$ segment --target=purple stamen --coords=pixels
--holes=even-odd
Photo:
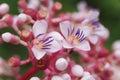
[[[35,38],[37,38],[44,34],[43,32],[42,34],[38,34]]]
[[[51,48],[44,47],[41,49],[49,49]]]
[[[53,45],[51,44],[47,44],[42,47],[47,47]]]
[[[70,31],[68,27],[68,36],[70,33]]]
[[[98,28],[99,26],[99,22],[97,21],[92,23],[94,24],[93,25]]]
[[[83,31],[79,31],[81,30],[79,28],[75,34],[75,37],[79,39],[80,43],[81,42],[86,38],[84,34],[83,35]]]
[[[79,40],[81,42],[87,37],[84,37]]]
[[[55,39],[53,39],[51,40],[45,43],[47,44],[53,41]]]
[[[51,37],[52,39],[52,36],[46,38],[42,41],[44,42],[48,41]]]

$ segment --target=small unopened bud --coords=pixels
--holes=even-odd
[[[112,48],[113,50],[120,49],[120,40],[118,40],[114,42],[112,46]]]
[[[101,62],[97,62],[94,66],[94,71],[97,73],[104,71],[104,63]]]
[[[33,9],[28,8],[26,9],[22,12],[32,17],[32,19],[34,19],[35,21],[36,17],[37,11]]]
[[[52,8],[54,12],[57,12],[61,10],[62,8],[62,4],[59,2],[55,2]]]
[[[120,49],[116,50],[113,52],[114,57],[118,59],[120,59]]]
[[[4,28],[6,25],[4,21],[0,21],[0,29]]]
[[[9,10],[9,8],[8,4],[4,3],[3,2],[0,6],[0,15],[2,15],[6,14]]]
[[[41,79],[37,77],[34,77],[30,78],[30,80],[39,80]]]
[[[47,11],[43,10],[39,10],[41,11],[38,11],[37,16],[38,21],[40,19],[45,19],[45,18],[47,15]]]
[[[71,76],[68,74],[66,73],[62,75],[63,80],[71,80]]]
[[[8,14],[4,15],[5,16],[1,19],[9,26],[12,26],[13,22],[13,16]]]
[[[18,19],[23,22],[26,22],[28,20],[28,16],[26,14],[22,13],[18,15]]]
[[[83,75],[84,71],[82,67],[79,65],[74,65],[71,70],[72,74],[78,77],[84,76]]]
[[[54,76],[50,79],[53,80],[63,80],[62,77],[58,76]]]
[[[12,57],[8,60],[8,64],[13,67],[17,67],[20,66],[20,59],[17,57]]]
[[[106,48],[102,48],[98,53],[98,57],[105,57],[109,55],[109,50]]]
[[[32,33],[30,31],[26,30],[22,30],[21,33],[21,38],[25,41],[29,41],[32,37]]]
[[[46,7],[48,7],[49,1],[51,0],[40,0],[41,2],[40,3]]]
[[[59,15],[60,16],[58,17],[62,19],[62,21],[71,20],[72,18],[70,13],[63,13]]]
[[[19,7],[23,9],[26,9],[27,8],[27,4],[26,0],[20,0],[18,3]]]
[[[68,66],[68,64],[67,60],[63,58],[59,58],[56,62],[55,65],[56,69],[60,71],[64,71]]]
[[[79,80],[95,80],[95,78],[91,75],[86,75],[88,76],[84,76]]]
[[[52,24],[55,25],[59,25],[59,23],[63,20],[60,18],[55,18],[51,19]]]
[[[2,37],[3,41],[8,43],[15,44],[19,44],[20,42],[20,38],[19,37],[8,32],[4,33],[3,32]]]

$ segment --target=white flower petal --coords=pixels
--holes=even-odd
[[[107,39],[109,36],[109,30],[106,28],[101,24],[100,23],[98,29],[97,27],[94,34],[95,34],[103,38],[103,39]]]
[[[112,45],[112,49],[115,50],[120,50],[120,40],[115,41]]]
[[[92,28],[88,26],[83,26],[79,27],[82,32],[83,30],[83,33],[86,37],[90,35],[92,32]]]
[[[46,53],[44,50],[39,50],[34,46],[33,45],[32,50],[34,55],[37,60],[41,59]]]
[[[74,47],[65,40],[63,40],[62,43],[63,47],[66,48],[72,48]]]
[[[53,37],[55,40],[59,41],[63,40],[63,38],[60,33],[53,31],[55,32],[50,32],[48,35]]]
[[[71,25],[69,21],[63,21],[65,22],[61,22],[60,25],[60,30],[64,37],[66,38],[68,36],[69,32],[68,30],[70,30]]]
[[[83,11],[86,10],[87,6],[86,2],[84,1],[82,1],[77,4],[77,8],[79,11]]]
[[[87,17],[89,20],[93,20],[98,19],[99,15],[99,11],[97,10],[92,10],[90,11],[89,12]]]
[[[98,36],[92,35],[88,37],[88,38],[92,44],[96,44],[98,42],[99,38]]]
[[[46,33],[48,26],[47,22],[44,20],[39,20],[41,21],[36,21],[33,26],[32,30],[33,30],[34,37],[38,36],[40,34]]]
[[[88,51],[90,50],[90,47],[89,42],[84,40],[84,41],[77,45],[75,45],[75,47],[81,50]]]
[[[50,49],[45,50],[49,53],[53,53],[58,51],[61,50],[62,46],[55,40],[54,40],[49,44],[53,44],[50,46]]]

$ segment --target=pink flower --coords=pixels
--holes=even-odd
[[[77,49],[86,51],[90,50],[90,46],[88,41],[85,39],[86,37],[83,30],[81,30],[81,27],[77,26],[72,26],[69,21],[63,21],[65,22],[61,22],[60,25],[60,30],[64,37],[63,41],[62,42],[63,47],[66,48],[77,48]]]
[[[33,29],[32,27],[34,37],[32,50],[35,57],[35,58],[39,60],[40,59],[47,53],[49,54],[59,51],[61,49],[61,45],[56,41],[51,33],[52,33],[52,32],[48,34],[46,33],[47,31],[48,25],[46,21],[44,20],[39,20],[41,21],[36,21],[34,25],[33,24]],[[56,31],[55,33],[57,33]]]

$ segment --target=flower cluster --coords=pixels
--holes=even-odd
[[[73,13],[67,12],[68,13],[63,13],[55,14],[58,12],[62,9],[62,4],[59,2],[54,2],[51,0],[20,0],[18,1],[19,11],[20,12],[18,15],[14,15],[8,14],[9,9],[9,5],[5,3],[1,4],[0,5],[0,29],[9,26],[16,32],[16,35],[9,32],[7,32],[3,33],[0,37],[0,45],[5,42],[11,44],[16,45],[20,44],[26,47],[28,51],[28,57],[26,60],[22,60],[17,56],[10,57],[8,61],[8,66],[1,58],[0,61],[0,74],[2,74],[15,77],[16,79],[17,80],[119,80],[120,78],[118,72],[120,69],[118,65],[120,61],[120,41],[115,42],[113,45],[113,50],[112,54],[109,53],[111,53],[104,45],[107,40],[109,36],[109,32],[108,29],[103,26],[99,21],[99,10],[90,8],[87,6],[85,2],[82,2],[78,4],[78,11]],[[20,66],[28,64],[28,63],[32,63],[31,67],[26,73],[21,75],[19,71]],[[40,73],[41,71],[44,73],[44,77],[40,77],[34,76],[36,73]],[[5,68],[6,67],[8,67],[7,73]],[[76,55],[78,56],[73,56]]]

